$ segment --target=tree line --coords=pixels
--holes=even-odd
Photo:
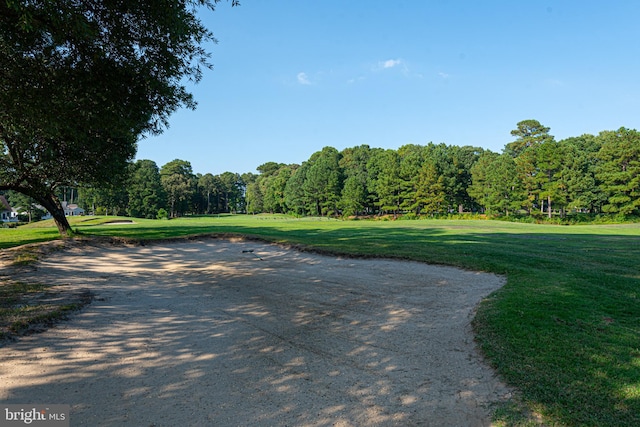
[[[79,189],[79,204],[85,209],[91,212],[146,218],[163,218],[197,214],[234,213],[244,212],[244,185],[241,177],[238,173],[227,172],[217,175],[209,174],[194,174],[190,162],[178,159],[172,161],[159,168],[154,161],[144,159],[130,164],[126,184],[121,187],[107,189],[103,188],[91,188]]]
[[[469,212],[499,215],[565,216],[569,212],[631,216],[640,214],[640,132],[624,128],[556,141],[545,126],[534,120],[523,120],[511,133],[516,139],[506,145],[500,154],[478,147],[428,143],[424,145],[407,144],[397,149],[372,148],[364,144],[339,151],[328,145],[300,164],[265,163],[257,167],[257,173],[194,174],[189,161],[176,159],[159,168],[153,160],[139,160],[129,165],[123,185],[97,188],[61,188],[58,197],[78,204],[88,212],[146,218],[171,217],[198,214],[234,213],[279,213],[318,216],[431,215]]]
[[[568,212],[603,213],[627,216],[640,214],[640,133],[626,128],[602,132],[596,136],[587,134],[558,141],[549,133],[549,129],[535,120],[523,120],[511,133],[516,139],[505,146],[501,154],[473,146],[452,146],[443,144],[405,145],[396,150],[373,148],[363,145],[339,151],[326,146],[300,165],[288,165],[271,162],[258,167],[259,175],[245,176],[245,198],[247,212],[293,213],[299,215],[337,215],[348,216],[386,214],[432,215],[459,212],[477,212],[495,215],[564,215]]]

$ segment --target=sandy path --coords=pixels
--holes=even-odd
[[[469,328],[474,308],[483,297],[504,284],[498,276],[410,262],[343,259],[303,253],[263,243],[203,240],[145,246],[84,246],[48,255],[33,272],[23,272],[25,279],[90,287],[97,299],[81,313],[54,328],[0,348],[0,401],[7,403],[58,403],[71,405],[71,425],[194,426],[285,426],[371,426],[376,425],[489,426],[489,403],[501,400],[509,392],[480,360]]]

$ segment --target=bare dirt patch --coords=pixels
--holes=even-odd
[[[510,392],[483,362],[474,344],[470,323],[479,300],[503,285],[503,278],[493,275],[403,261],[349,259],[306,253],[258,242],[205,239],[138,246],[130,245],[71,245],[63,251],[53,251],[33,267],[16,273],[21,280],[88,288],[94,296],[94,302],[70,320],[40,334],[27,336],[0,349],[0,400],[6,403],[48,403],[71,404],[71,425],[220,425],[374,426],[379,425],[489,426],[491,405],[510,397]]]
[[[26,283],[14,279],[20,275],[16,272],[35,269],[35,262],[47,254],[65,247],[65,242],[48,242],[44,243],[26,245],[16,248],[0,251],[0,346],[20,336],[45,330],[60,321],[67,320],[69,316],[91,302],[92,296],[88,289],[62,284],[54,285],[30,281]]]

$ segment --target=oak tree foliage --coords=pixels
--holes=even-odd
[[[125,175],[127,164],[135,156],[137,140],[142,136],[161,132],[173,112],[182,107],[195,108],[195,101],[184,85],[185,79],[199,81],[203,70],[211,66],[203,44],[215,41],[213,35],[197,17],[196,12],[201,6],[213,9],[219,0],[157,0],[135,1],[107,0],[7,0],[0,2],[0,142],[0,190],[14,190],[32,197],[52,214],[62,235],[68,235],[70,228],[55,193],[59,186],[103,186],[116,183]]]

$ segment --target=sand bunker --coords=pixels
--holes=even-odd
[[[509,396],[509,392],[482,361],[473,342],[470,322],[479,301],[504,283],[498,276],[412,262],[344,259],[305,253],[263,243],[207,239],[142,246],[82,246],[49,254],[34,270],[24,271],[15,279],[64,284],[91,289],[96,300],[72,319],[42,333],[26,337],[0,348],[0,402],[71,404],[71,425],[202,426],[247,426],[252,425],[339,426],[417,425],[426,426],[489,426],[490,405]]]

